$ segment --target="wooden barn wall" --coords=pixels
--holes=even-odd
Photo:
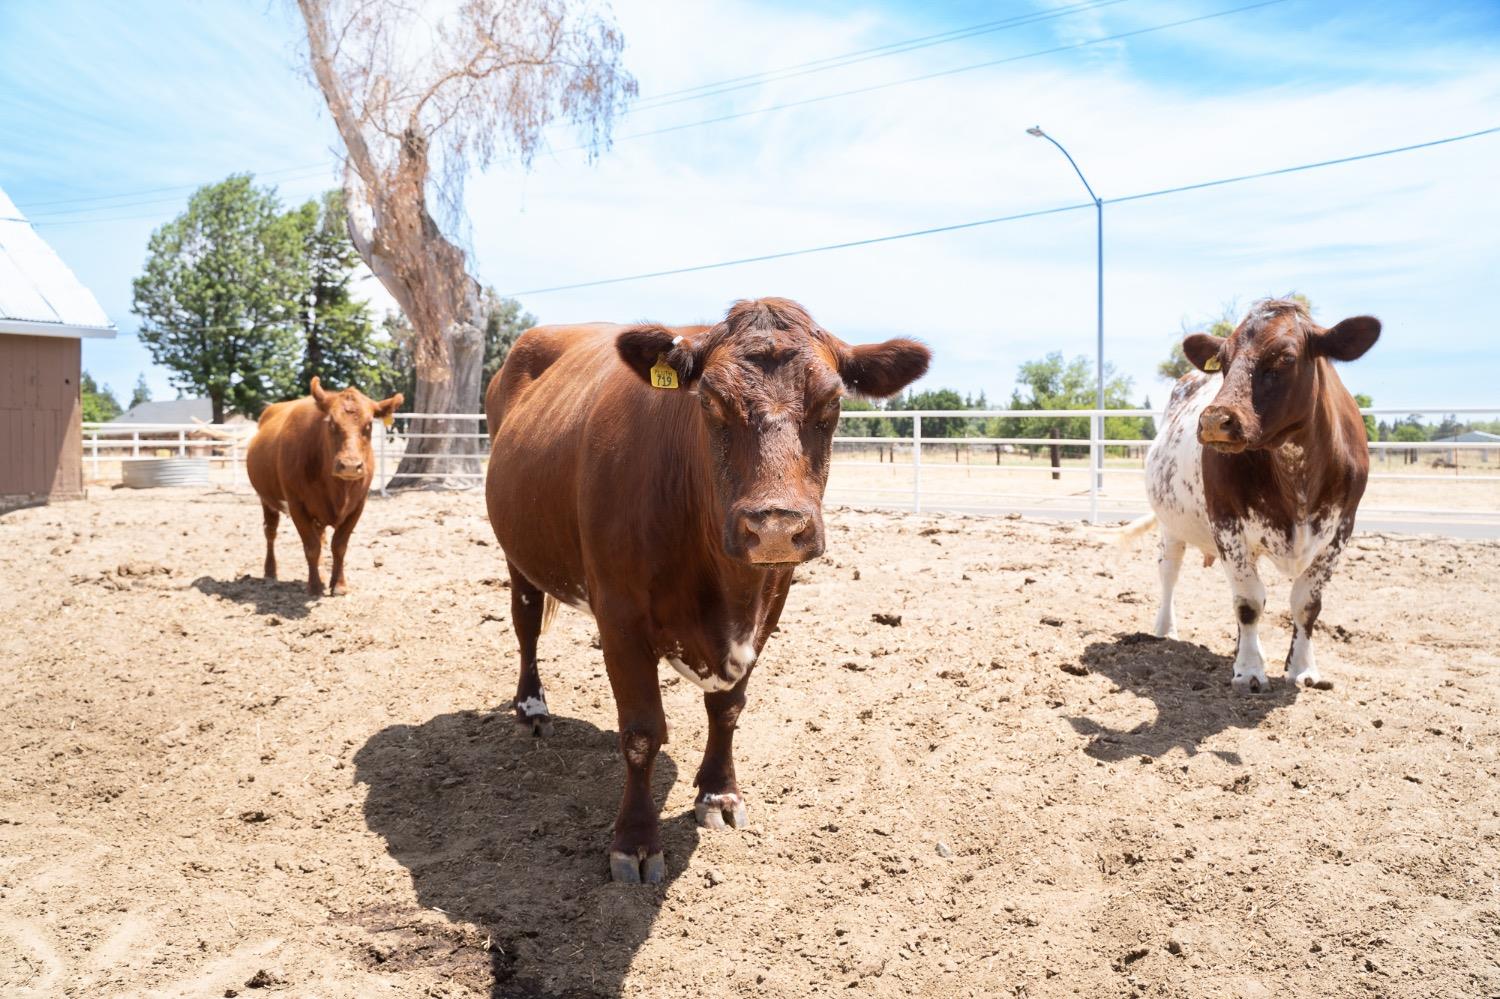
[[[0,335],[0,497],[23,498],[65,498],[82,494],[82,442],[79,386],[81,343],[78,339]]]

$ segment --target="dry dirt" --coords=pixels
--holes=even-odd
[[[705,735],[700,697],[668,671],[663,680],[673,735],[657,770],[670,882],[660,889],[609,885],[604,852],[620,789],[613,709],[589,619],[566,609],[541,647],[556,736],[540,741],[518,735],[506,709],[516,670],[503,563],[475,494],[372,499],[351,548],[349,597],[307,599],[290,530],[279,546],[288,581],[262,582],[260,516],[244,494],[97,491],[90,500],[0,516],[0,995],[25,996],[776,996],[1215,996],[1485,997],[1500,994],[1498,544],[1361,536],[1326,596],[1319,656],[1335,690],[1235,697],[1228,685],[1233,626],[1219,570],[1189,567],[1181,585],[1183,642],[1149,641],[1156,573],[1145,549],[1121,557],[1081,526],[830,510],[830,554],[806,568],[754,678],[736,747],[752,828],[709,833],[693,826],[690,781]],[[1285,648],[1286,618],[1271,616],[1266,648]]]

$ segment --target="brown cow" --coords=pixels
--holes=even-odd
[[[1155,632],[1174,636],[1173,591],[1187,543],[1221,559],[1231,585],[1240,638],[1232,677],[1235,689],[1257,692],[1268,686],[1258,632],[1266,595],[1256,567],[1263,556],[1295,581],[1291,592],[1293,636],[1285,667],[1289,684],[1327,687],[1314,662],[1311,636],[1320,611],[1322,591],[1350,534],[1368,476],[1368,435],[1355,401],[1343,385],[1330,362],[1357,360],[1376,342],[1382,325],[1371,316],[1352,317],[1327,330],[1314,324],[1303,304],[1290,299],[1258,301],[1228,339],[1195,333],[1182,344],[1187,358],[1207,375],[1191,371],[1178,382],[1165,415],[1165,423],[1147,456],[1148,494],[1162,533],[1159,565],[1163,594]]]
[[[403,402],[402,393],[376,403],[352,386],[336,393],[325,391],[315,375],[310,381],[311,396],[268,406],[260,416],[257,431],[249,446],[246,459],[248,476],[262,503],[266,543],[265,578],[276,579],[274,543],[281,513],[289,513],[301,539],[308,564],[307,593],[320,596],[324,591],[319,568],[324,529],[333,527],[330,593],[345,594],[344,558],[349,538],[360,517],[374,474],[371,435],[374,418],[389,419]]]
[[[753,665],[778,621],[796,567],[824,550],[821,505],[841,399],[847,392],[876,398],[892,395],[926,372],[930,351],[911,339],[851,347],[818,326],[799,304],[780,298],[738,302],[712,328],[597,325],[537,327],[521,337],[487,391],[486,410],[493,441],[486,485],[489,518],[508,561],[521,666],[515,704],[516,722],[539,736],[551,728],[537,665],[536,642],[553,599],[590,612],[596,620],[617,710],[626,784],[609,851],[611,876],[621,882],[659,882],[665,873],[651,784],[654,759],[668,735],[656,672],[662,658],[703,691],[710,734],[696,779],[698,823],[709,827],[744,826],[747,812],[735,776],[731,742]]]

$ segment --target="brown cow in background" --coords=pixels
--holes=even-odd
[[[324,593],[319,566],[324,530],[333,527],[330,593],[345,594],[344,560],[349,538],[360,517],[374,474],[371,435],[374,418],[389,419],[403,402],[402,393],[376,403],[353,387],[336,392],[325,391],[315,375],[310,381],[311,396],[266,407],[247,451],[247,474],[262,503],[266,543],[265,578],[276,579],[274,544],[281,513],[289,514],[301,538],[308,565],[307,593],[317,595]]]
[[[559,600],[595,616],[618,713],[619,739],[626,766],[625,789],[608,856],[614,880],[659,882],[665,873],[651,783],[654,760],[668,736],[656,671],[661,658],[704,692],[710,735],[696,779],[698,822],[708,827],[744,826],[747,814],[732,764],[732,738],[752,668],[778,621],[796,567],[824,550],[821,505],[841,398],[848,393],[881,398],[896,393],[927,371],[929,350],[911,339],[852,347],[821,328],[796,302],[772,298],[737,302],[715,327],[585,325],[538,327],[522,335],[487,390],[486,411],[493,442],[487,477],[488,514],[511,570],[513,618],[522,656],[515,706],[517,722],[540,736],[551,727],[535,654],[546,603]]]

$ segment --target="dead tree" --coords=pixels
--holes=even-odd
[[[372,272],[397,302],[411,325],[416,378],[414,413],[479,413],[485,318],[479,288],[453,230],[463,228],[462,187],[469,170],[486,167],[501,148],[529,167],[546,125],[563,118],[583,130],[591,158],[608,145],[612,123],[637,89],[619,62],[624,40],[611,20],[593,10],[590,0],[460,0],[436,10],[395,0],[296,0],[306,26],[311,75],[324,96],[344,149],[344,180],[353,242]],[[445,485],[479,473],[479,441],[438,436],[412,438],[396,473],[396,487]],[[412,429],[421,434],[474,434],[477,422],[421,420]]]

